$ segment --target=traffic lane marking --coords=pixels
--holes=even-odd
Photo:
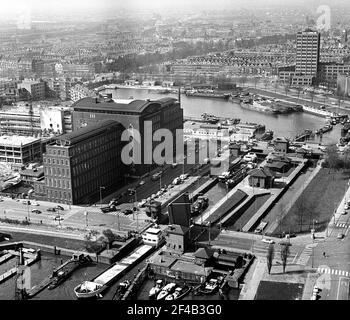
[[[340,277],[338,282],[337,299],[338,300],[348,300],[349,286],[350,279],[348,278]],[[341,296],[340,293],[340,292],[342,292]],[[341,299],[338,298],[341,297]]]

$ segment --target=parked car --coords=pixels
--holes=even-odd
[[[144,207],[147,202],[147,200],[146,199],[142,199],[139,203],[138,205],[140,208]]]
[[[345,235],[342,233],[338,233],[337,238],[338,239],[343,239]]]
[[[52,212],[56,212],[57,210],[56,209],[52,207],[53,208],[47,208],[47,210],[45,211]]]
[[[348,212],[344,210],[341,214],[344,215],[346,215]]]
[[[152,200],[156,198],[158,196],[156,194],[152,194],[151,197]]]
[[[272,244],[276,243],[273,241],[275,240],[265,238],[264,237],[261,241],[265,243]]]
[[[62,206],[58,205],[54,208],[57,210],[59,210],[63,211],[64,209]]]
[[[350,208],[349,204],[345,204],[344,209],[344,210],[348,210]]]
[[[54,217],[53,220],[57,221],[61,221],[65,219],[64,218],[58,215]]]
[[[131,196],[135,194],[136,192],[137,191],[133,188],[129,188],[128,191],[128,195]]]
[[[129,215],[133,213],[133,210],[129,209],[125,209],[124,211],[123,209],[123,213],[126,215]]]
[[[42,212],[41,211],[37,209],[33,209],[32,212],[33,213],[37,214],[41,214]]]
[[[158,191],[156,194],[156,197],[160,197],[163,193],[162,191]]]
[[[116,207],[114,206],[109,206],[105,207],[102,207],[101,210],[103,213],[113,212],[116,211]]]
[[[145,182],[146,181],[142,180],[139,182],[139,186],[141,186],[145,184]]]
[[[23,200],[22,203],[23,204],[27,205],[31,205],[31,201],[27,200]]]

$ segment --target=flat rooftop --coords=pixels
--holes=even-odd
[[[5,136],[0,136],[0,145],[4,146],[8,146],[19,147],[29,144],[40,141],[40,138],[37,138],[25,136],[19,136],[15,135],[11,136],[7,136],[3,135]]]
[[[171,270],[175,271],[179,271],[181,272],[194,274],[198,275],[202,275],[206,276],[206,272],[203,266],[196,265],[196,264],[180,260],[177,260],[173,265],[171,268]]]

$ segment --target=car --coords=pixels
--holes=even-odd
[[[57,221],[61,221],[65,219],[58,215],[54,217],[53,220]]]
[[[172,183],[173,185],[177,185],[181,183],[183,181],[178,177],[174,179]]]
[[[31,202],[28,200],[24,200],[23,199],[22,204],[28,205],[31,205]]]
[[[37,214],[41,214],[42,212],[41,211],[37,209],[34,209],[30,212]]]
[[[337,236],[337,239],[343,239],[345,235],[343,233],[339,233]]]
[[[265,238],[264,237],[261,241],[265,243],[272,244],[276,243],[273,241],[275,240]]]
[[[136,190],[134,188],[130,188],[126,191],[128,191],[128,195],[131,196],[135,194],[136,192]]]
[[[144,207],[147,202],[147,200],[146,199],[142,199],[138,204],[138,205],[140,208]]]
[[[164,193],[162,191],[158,191],[156,194],[157,197],[159,197]]]
[[[156,198],[158,196],[156,194],[152,194],[151,197],[152,200]]]
[[[103,207],[99,209],[104,213],[106,213],[116,211],[116,207],[114,206],[106,206],[108,207]]]
[[[344,209],[344,210],[348,210],[350,208],[349,204],[345,204]]]
[[[175,187],[174,186],[174,185],[172,183],[168,185],[167,189],[169,190]]]
[[[145,184],[145,182],[146,181],[142,180],[139,182],[139,186],[141,186]]]
[[[287,238],[291,238],[296,237],[296,234],[295,233],[289,233],[291,234],[287,234],[286,233],[285,238],[289,239]]]
[[[183,181],[187,179],[189,175],[187,174],[181,174],[179,178]]]
[[[341,214],[344,215],[346,215],[348,212],[344,210]]]
[[[63,211],[64,209],[62,206],[58,205],[54,208],[57,210],[59,210]]]
[[[40,204],[35,201],[31,203],[33,204],[31,205],[35,206],[39,206]]]
[[[152,199],[153,198],[149,197],[146,199],[146,202],[150,202]]]
[[[50,212],[54,212],[58,211],[54,208],[47,208],[46,212],[47,211]]]
[[[123,209],[123,214],[128,215],[132,214],[133,212],[133,210],[129,209],[125,209],[124,211]]]
[[[178,164],[176,163],[172,163],[171,166],[171,168],[175,168]]]

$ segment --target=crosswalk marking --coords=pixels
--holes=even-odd
[[[320,273],[336,275],[340,276],[344,276],[349,277],[349,272],[347,271],[342,270],[334,269],[319,267],[318,266],[317,272]]]
[[[343,228],[347,228],[350,226],[348,224],[344,223],[338,223],[337,222],[336,227]]]
[[[313,244],[306,245],[304,249],[300,255],[296,263],[296,264],[301,265],[306,265],[311,255],[312,255],[313,247],[316,247],[317,245],[317,243],[311,243]]]

